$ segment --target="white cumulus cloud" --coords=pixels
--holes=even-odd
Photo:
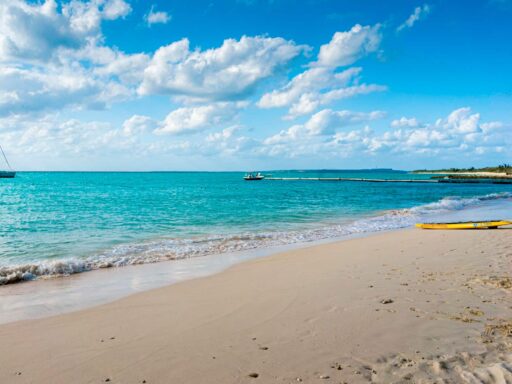
[[[77,48],[86,44],[88,39],[100,36],[100,22],[105,19],[112,20],[126,15],[131,11],[131,7],[122,0],[112,0],[80,1],[76,0],[63,4],[60,11],[55,0],[47,0],[42,3],[30,3],[20,0],[0,1],[0,61],[19,60],[49,60],[59,48]]]
[[[155,131],[156,134],[180,134],[196,132],[221,124],[229,122],[236,116],[239,108],[244,107],[246,103],[218,102],[209,104],[190,107],[181,107],[169,113],[159,127]]]
[[[122,131],[125,136],[131,136],[151,131],[157,127],[157,122],[149,116],[139,115],[132,115],[129,119],[125,120],[122,126]]]
[[[395,128],[406,127],[414,128],[420,126],[420,124],[416,118],[411,118],[401,117],[400,119],[396,119],[391,122],[391,127]]]
[[[288,112],[284,119],[291,120],[303,115],[312,113],[320,107],[328,105],[334,101],[358,95],[387,90],[385,86],[374,84],[360,83],[360,75],[362,68],[354,67],[340,71],[339,68],[352,63],[371,52],[375,52],[378,48],[381,40],[380,25],[366,26],[356,25],[347,32],[336,32],[330,43],[322,45],[316,61],[309,63],[309,68],[294,77],[283,87],[264,94],[256,104],[261,108],[289,107]]]
[[[0,115],[27,113],[51,109],[59,110],[65,107],[71,107],[83,106],[94,109],[102,108],[109,103],[115,100],[123,100],[130,96],[130,91],[119,83],[99,80],[81,68],[35,68],[27,69],[5,66],[0,68]]]
[[[502,153],[504,149],[512,145],[512,136],[505,132],[511,128],[499,121],[481,122],[479,113],[473,113],[469,107],[455,109],[447,116],[429,124],[417,124],[416,118],[404,118],[396,120],[392,129],[384,131],[371,129],[367,124],[358,129],[346,130],[349,126],[361,123],[369,124],[371,120],[383,117],[383,113],[378,111],[366,113],[324,110],[311,117],[304,125],[298,124],[269,137],[262,142],[262,152],[271,156],[295,157],[317,153],[325,157],[344,157],[356,154],[373,154],[377,153],[398,156],[418,156],[450,158],[464,156],[472,157],[492,153]]]
[[[168,23],[171,19],[171,14],[170,16],[167,12],[161,11],[155,11],[154,7],[153,5],[150,9],[149,13],[145,16],[146,23],[150,26],[154,24],[164,24]]]
[[[85,51],[83,57],[89,60],[93,60],[97,61],[99,56],[98,51],[104,51],[105,59],[97,63],[93,70],[94,74],[106,78],[117,78],[122,84],[131,85],[135,87],[139,85],[143,78],[144,70],[148,64],[150,59],[148,55],[142,53],[128,54],[105,47],[88,47],[87,49],[83,49],[81,52]]]
[[[469,107],[465,107],[452,111],[445,121],[441,121],[437,122],[437,125],[440,125],[447,129],[449,129],[461,134],[468,134],[482,131],[479,124],[480,118],[480,113],[471,114],[471,110]]]
[[[103,17],[108,20],[113,20],[127,16],[132,10],[131,6],[123,0],[111,0],[103,3],[103,7],[102,12]]]
[[[243,151],[246,154],[254,148],[258,146],[259,144],[257,140],[238,134],[242,129],[242,126],[234,125],[217,132],[212,133],[207,136],[204,144],[199,146],[198,150],[204,155],[217,156],[232,156],[238,154]]]
[[[203,100],[230,100],[243,98],[254,91],[257,85],[302,52],[304,48],[282,38],[256,37],[243,36],[240,40],[230,39],[225,40],[221,47],[202,51],[198,49],[190,50],[188,39],[183,39],[166,46],[162,47],[155,52],[149,65],[144,72],[144,79],[139,89],[139,93],[143,95],[154,94],[165,94]]]
[[[371,84],[359,83],[361,68],[355,67],[347,69],[341,72],[336,72],[333,68],[319,67],[315,67],[307,70],[293,78],[283,87],[265,94],[261,97],[257,104],[261,108],[273,108],[289,106],[288,114],[284,118],[288,120],[311,113],[318,109],[319,107],[327,105],[336,100],[353,97],[357,95],[381,91],[385,91],[386,87],[375,84]]]
[[[373,111],[368,113],[360,112],[355,112],[346,110],[338,111],[334,111],[329,109],[325,109],[315,114],[305,123],[305,127],[310,135],[325,135],[334,134],[339,129],[356,123],[382,119],[386,114],[382,111]]]
[[[293,78],[284,86],[280,89],[264,94],[259,101],[258,105],[263,108],[284,107],[296,102],[302,95],[313,92],[317,92],[338,87],[343,87],[348,84],[360,74],[362,68],[351,68],[341,72],[336,72],[330,68],[321,67],[317,67],[306,70]]]
[[[351,64],[368,54],[377,51],[382,39],[381,28],[379,24],[372,26],[362,26],[357,24],[348,31],[342,32],[336,32],[329,43],[321,46],[318,56],[318,60],[314,65],[333,67],[346,66]]]
[[[149,61],[149,57],[144,54],[127,55],[117,49],[104,46],[101,26],[102,20],[112,20],[124,17],[132,11],[130,5],[123,0],[98,0],[86,1],[72,0],[58,5],[55,0],[47,0],[43,2],[29,2],[21,0],[0,1],[0,92],[0,114],[25,114],[46,110],[60,110],[67,108],[98,109],[134,96],[136,87],[142,79],[143,71]]]
[[[310,141],[312,136],[321,136],[332,135],[344,128],[358,123],[376,120],[383,118],[386,114],[382,111],[374,111],[367,113],[344,110],[340,111],[334,111],[330,109],[325,109],[314,114],[303,124],[296,124],[285,130],[280,131],[278,134],[271,136],[264,140],[264,144],[285,144],[297,141]]]

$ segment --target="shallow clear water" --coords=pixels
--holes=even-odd
[[[349,234],[405,227],[426,215],[460,210],[491,200],[510,203],[512,186],[487,184],[482,185],[297,181],[269,181],[245,182],[242,173],[79,173],[20,172],[15,179],[0,179],[0,283],[13,282],[43,275],[64,274],[105,267],[191,257],[336,237]],[[294,171],[274,172],[272,176],[295,177],[353,177],[395,179],[429,178],[425,175],[412,175],[402,172],[368,171],[302,172]]]

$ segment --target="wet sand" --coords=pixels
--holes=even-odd
[[[489,231],[432,231],[408,230],[304,248],[242,263],[218,274],[136,294],[105,305],[53,317],[0,325],[0,383],[330,383],[400,382],[429,383],[512,383],[512,229]]]

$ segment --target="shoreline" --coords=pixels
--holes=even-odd
[[[327,244],[338,243],[354,239],[370,237],[386,233],[407,230],[406,227],[375,232],[355,233],[341,237],[258,248],[240,251],[156,262],[137,265],[128,265],[121,267],[102,268],[68,275],[44,278],[0,286],[0,299],[2,306],[0,313],[0,325],[21,321],[39,319],[88,309],[101,305],[108,304],[132,295],[222,273],[234,266],[262,258],[266,258],[283,253]],[[58,297],[48,302],[45,297]],[[80,300],[76,301],[76,296],[80,296]]]
[[[308,223],[302,227],[285,229],[218,233],[220,234],[204,234],[196,238],[192,237],[174,238],[163,237],[116,244],[108,248],[100,248],[86,257],[65,257],[54,259],[28,260],[22,263],[0,265],[0,287],[31,281],[43,280],[47,278],[60,278],[97,270],[181,260],[191,258],[238,252],[247,252],[274,247],[284,247],[296,244],[311,244],[320,241],[334,241],[358,234],[368,234],[406,228],[421,220],[460,220],[461,211],[475,212],[478,217],[466,217],[465,220],[480,220],[491,219],[481,210],[487,206],[491,210],[495,209],[494,205],[503,205],[512,218],[512,209],[503,204],[512,198],[512,194],[507,191],[503,192],[469,197],[452,197],[448,196],[436,201],[426,202],[419,205],[361,213],[358,216],[331,218],[315,223]]]
[[[420,220],[420,216],[402,216],[406,210],[386,211],[376,216],[369,217],[363,220],[397,219],[406,220],[396,227],[382,230],[377,221],[377,228],[371,228],[362,232],[353,231],[348,234],[323,238],[311,241],[306,240],[286,244],[257,247],[231,252],[148,263],[96,269],[72,274],[0,286],[0,300],[3,309],[0,313],[0,324],[61,314],[88,308],[117,300],[130,295],[184,281],[220,273],[234,265],[258,258],[271,256],[278,253],[348,240],[355,238],[363,238],[377,236],[383,233],[405,230],[416,220]],[[455,209],[447,212],[428,215],[421,218],[436,221],[480,219],[492,219],[503,215],[512,217],[512,205],[508,194],[505,200],[486,197],[482,200],[476,199],[479,204],[466,206],[464,200],[460,201],[456,200],[449,202],[448,206],[456,202]],[[442,203],[435,201],[434,206]],[[461,202],[463,209],[458,209]]]
[[[463,172],[457,172],[443,171],[439,172],[429,171],[414,171],[410,174],[427,175],[452,175],[469,176],[473,176],[476,178],[494,177],[497,178],[512,178],[512,175],[505,172],[487,172],[483,171],[469,172],[461,171]]]
[[[66,383],[70,382],[167,383],[254,382],[253,373],[261,383],[288,382],[385,382],[406,380],[431,382],[434,377],[460,382],[463,377],[490,377],[485,383],[494,382],[489,372],[510,375],[505,366],[512,361],[510,338],[502,335],[512,317],[510,290],[505,274],[512,255],[511,229],[488,231],[435,231],[405,230],[293,250],[235,265],[221,273],[135,294],[110,303],[62,315],[0,325],[0,381],[16,383]]]

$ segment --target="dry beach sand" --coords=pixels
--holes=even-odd
[[[54,317],[0,325],[0,383],[367,383],[512,383],[512,229],[490,231],[434,231],[406,230],[295,250],[237,265],[219,274],[133,295],[109,304]]]

